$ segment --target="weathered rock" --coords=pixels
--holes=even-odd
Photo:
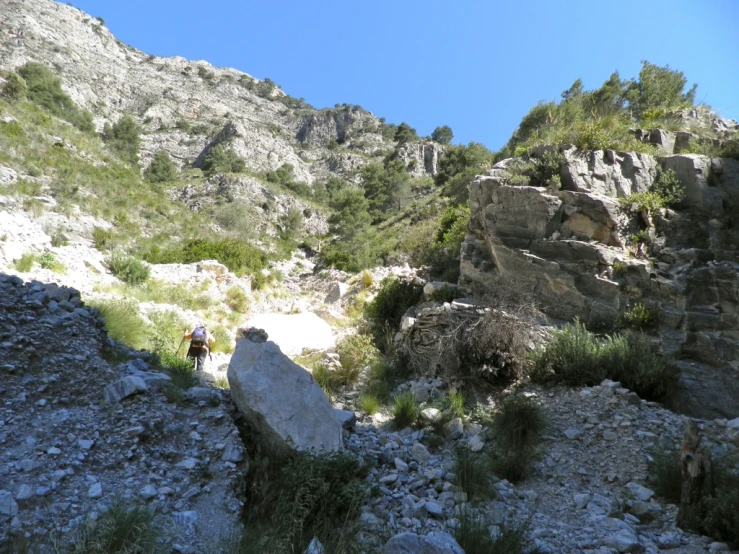
[[[270,341],[258,343],[243,338],[238,344],[229,364],[227,375],[233,400],[249,424],[255,428],[264,442],[279,452],[310,449],[332,451],[342,449],[342,428],[330,403],[320,387],[306,370],[294,363],[282,353],[277,345]]]
[[[148,391],[148,387],[142,378],[135,376],[128,376],[105,387],[104,394],[106,402],[111,403],[120,402],[121,400],[139,392],[144,392]]]
[[[438,532],[432,532],[425,536],[420,536],[413,533],[403,533],[395,536],[390,539],[385,546],[384,550],[384,554],[464,554],[464,552],[457,542],[449,534]]]
[[[18,505],[14,499],[12,494],[8,491],[0,490],[0,516],[9,517],[15,517],[18,513]]]
[[[353,428],[357,421],[356,415],[353,411],[347,410],[335,409],[334,413],[339,421],[343,428],[348,430]]]
[[[341,300],[348,293],[349,289],[349,285],[341,282],[336,282],[331,288],[325,298],[324,302],[327,304],[332,304],[337,302]]]

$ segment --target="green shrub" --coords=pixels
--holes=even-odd
[[[67,270],[64,264],[55,258],[55,256],[50,252],[46,252],[36,258],[40,266],[45,269],[48,269],[57,273],[63,273]]]
[[[649,338],[637,333],[626,333],[621,335],[600,337],[588,331],[582,323],[577,322],[573,325],[568,324],[554,333],[552,340],[544,347],[534,352],[531,376],[534,381],[556,380],[572,386],[594,386],[606,378],[621,382],[623,386],[632,390],[640,396],[649,400],[659,400],[665,398],[673,388],[676,381],[676,368],[660,356],[654,349]]]
[[[656,328],[658,321],[658,316],[660,312],[658,307],[637,302],[628,310],[623,313],[621,317],[621,324],[627,327],[638,330],[651,329]]]
[[[712,474],[712,491],[710,495],[702,499],[699,507],[700,519],[699,530],[704,534],[716,540],[728,543],[730,548],[739,548],[739,468],[735,467],[725,458],[718,458],[713,461]]]
[[[14,72],[10,72],[6,77],[6,81],[2,89],[2,95],[12,100],[16,101],[25,99],[27,94],[28,88],[26,82],[21,76]]]
[[[99,310],[101,316],[105,322],[109,336],[135,349],[142,349],[147,347],[150,333],[149,327],[140,315],[137,303],[126,300],[97,300],[93,299],[86,303]]]
[[[139,160],[140,140],[141,128],[133,119],[130,115],[126,114],[117,122],[112,126],[106,123],[103,133],[103,139],[111,148],[115,152],[125,161],[134,166],[138,164]]]
[[[681,496],[681,492],[682,472],[680,458],[680,452],[676,450],[656,450],[651,453],[652,460],[648,465],[649,479],[651,487],[658,496],[673,504],[679,505]]]
[[[37,261],[37,255],[30,253],[24,253],[20,259],[14,261],[14,265],[17,270],[21,272],[29,272]]]
[[[232,339],[229,335],[227,331],[223,326],[218,325],[213,327],[211,331],[216,341],[211,347],[211,352],[216,353],[216,352],[231,353],[234,351],[234,344]]]
[[[622,276],[626,274],[628,267],[625,262],[619,260],[615,260],[612,265],[613,271],[616,276]]]
[[[207,178],[215,174],[230,173],[243,173],[246,169],[246,165],[243,159],[239,157],[233,149],[225,149],[223,145],[219,144],[211,149],[205,157],[202,167],[203,172]]]
[[[455,418],[464,418],[465,414],[465,399],[463,393],[460,391],[452,390],[447,396],[442,399],[440,407],[441,410],[444,415],[444,419],[448,421]]]
[[[138,552],[145,552],[153,554],[163,553],[167,550],[159,542],[161,531],[154,521],[154,512],[146,507],[137,505],[127,505],[120,499],[110,508],[95,519],[88,518],[84,520],[74,534],[72,541],[67,550],[68,554],[128,554]]]
[[[371,394],[365,394],[360,397],[360,405],[363,411],[370,415],[374,415],[375,413],[379,412],[380,408],[380,402],[377,397]]]
[[[158,150],[155,154],[150,164],[144,172],[144,176],[147,181],[155,183],[170,182],[176,180],[177,176],[177,167],[172,160],[169,154],[166,150]]]
[[[83,132],[93,132],[95,128],[92,116],[89,111],[80,109],[62,89],[60,79],[52,73],[50,69],[43,65],[35,62],[29,62],[16,71],[25,81],[27,85],[27,96],[30,101],[44,108],[54,115],[71,123]]]
[[[429,300],[444,303],[452,303],[455,299],[463,297],[464,295],[458,287],[445,285],[439,289],[434,290],[429,296]]]
[[[344,543],[351,539],[353,522],[359,515],[368,495],[367,488],[363,482],[358,460],[350,455],[342,452],[320,455],[302,451],[285,459],[254,460],[258,470],[251,473],[253,480],[246,489],[248,493],[244,517],[246,531],[237,547],[239,554],[254,554],[268,552],[275,554],[301,554],[316,536],[324,545],[328,552],[354,552]]]
[[[365,315],[369,320],[376,342],[388,328],[394,331],[399,328],[401,318],[409,308],[420,302],[423,292],[423,288],[421,284],[408,280],[386,278],[382,282],[379,290],[373,301],[365,306]]]
[[[503,401],[493,419],[493,427],[498,441],[506,448],[516,450],[532,446],[538,442],[545,427],[545,420],[539,406],[531,399],[521,396],[510,396]]]
[[[364,270],[361,275],[360,280],[361,285],[363,289],[367,289],[371,287],[374,283],[374,278],[372,273],[368,270]]]
[[[269,258],[266,253],[243,240],[231,238],[217,240],[201,239],[189,241],[181,245],[165,249],[154,247],[143,256],[148,263],[194,263],[205,260],[214,259],[227,266],[231,271],[239,274],[248,273],[256,274],[266,267]]]
[[[232,310],[239,313],[245,313],[248,311],[250,303],[247,295],[240,287],[232,286],[226,292],[226,303],[229,307]]]
[[[101,228],[97,226],[93,228],[92,235],[93,241],[95,245],[95,248],[101,251],[109,244],[113,236],[112,231]]]
[[[460,446],[455,451],[454,484],[459,487],[467,493],[470,500],[488,500],[495,497],[495,492],[491,480],[489,463],[487,458],[482,455],[471,452],[468,448]]]
[[[148,266],[132,256],[127,256],[119,253],[115,253],[105,261],[112,273],[121,280],[131,285],[137,285],[143,283],[149,278],[150,270]]]
[[[361,374],[361,370],[367,366],[380,361],[380,353],[374,345],[371,337],[364,335],[349,335],[340,341],[337,345],[337,350],[339,354],[342,368],[348,372],[356,373],[356,379],[352,379],[354,384]]]
[[[448,125],[443,125],[435,128],[431,135],[431,139],[442,144],[450,144],[453,138],[453,133],[452,129]]]
[[[314,380],[322,389],[328,398],[332,397],[335,391],[335,383],[333,374],[324,363],[318,362],[311,367],[311,373]]]
[[[67,246],[69,242],[67,236],[61,232],[57,232],[52,236],[51,241],[52,246],[55,247]]]
[[[470,218],[469,208],[465,206],[453,206],[445,209],[440,221],[433,240],[423,262],[429,265],[429,270],[432,278],[450,282],[457,282],[459,275],[459,260],[461,245],[464,239]]]
[[[223,229],[232,233],[242,239],[250,239],[256,236],[256,230],[258,223],[258,217],[253,206],[244,203],[232,202],[219,207],[215,212],[214,217],[217,222]]]
[[[636,193],[620,199],[618,200],[623,208],[639,212],[644,211],[653,212],[665,205],[665,200],[660,194],[655,191],[646,191],[642,192]]]
[[[459,512],[459,524],[454,530],[454,538],[466,554],[522,554],[533,552],[528,545],[528,523],[515,526],[507,524],[496,526],[484,516],[476,514],[469,505],[465,505]],[[491,535],[491,528],[498,529],[495,533]]]
[[[396,396],[393,402],[392,411],[393,419],[393,423],[396,428],[401,429],[409,426],[415,424],[420,413],[419,403],[416,395],[410,392],[405,392]]]

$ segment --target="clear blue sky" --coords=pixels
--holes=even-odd
[[[588,89],[599,87],[615,69],[625,78],[637,76],[642,59],[683,71],[691,84],[698,83],[698,101],[707,103],[724,116],[739,119],[739,0],[627,0],[595,2],[588,0],[540,0],[497,2],[490,0],[160,0],[73,0],[73,4],[94,16],[101,17],[120,40],[150,54],[208,60],[213,65],[234,67],[261,79],[268,76],[292,96],[302,97],[319,109],[339,103],[358,104],[393,123],[407,122],[425,136],[438,125],[451,125],[456,143],[481,142],[495,151],[505,143],[521,119],[537,101],[555,99],[580,76]]]

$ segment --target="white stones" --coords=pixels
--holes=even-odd
[[[592,496],[588,493],[575,494],[574,499],[575,505],[577,509],[581,509],[585,508],[590,501],[591,497]]]
[[[562,432],[565,436],[565,437],[571,440],[573,440],[579,437],[582,431],[578,429],[573,428],[569,428]]]
[[[18,505],[15,501],[12,494],[8,491],[0,490],[0,516],[11,517],[15,517],[18,513]]]
[[[617,439],[618,437],[617,433],[615,431],[608,429],[607,429],[603,431],[603,439],[607,441],[613,441]]]
[[[222,460],[233,463],[240,463],[243,459],[243,450],[240,446],[230,443],[225,446],[224,451],[222,456]]]
[[[625,553],[634,552],[641,549],[641,546],[635,532],[623,529],[618,532],[607,537],[604,542],[605,546],[612,548],[621,553]]]
[[[198,460],[191,458],[186,458],[178,463],[177,462],[176,467],[181,469],[192,470],[196,468],[198,464]]]
[[[423,444],[419,443],[414,443],[409,452],[411,458],[418,463],[423,465],[427,463],[430,458],[430,454],[427,448]]]
[[[309,545],[306,549],[303,554],[325,554],[325,549],[321,542],[315,536],[311,541]]]
[[[396,473],[392,473],[383,477],[378,481],[382,484],[388,485],[392,484],[396,482],[398,478],[398,474]]]
[[[727,428],[735,429],[739,429],[739,417],[736,418],[726,422],[726,424],[725,424]]]
[[[151,484],[147,485],[139,491],[139,495],[143,498],[147,500],[151,499],[157,496],[158,492],[156,487]]]
[[[651,490],[643,486],[633,482],[628,482],[625,486],[633,498],[644,502],[648,502],[652,497],[655,493]]]
[[[94,499],[101,498],[103,495],[102,485],[98,482],[91,485],[88,490],[88,497]]]
[[[413,533],[402,533],[391,538],[385,546],[383,554],[410,554],[414,553],[425,554],[464,554],[464,552],[457,542],[449,534],[438,532],[432,532],[425,536],[420,536]]]
[[[80,449],[85,450],[89,450],[94,446],[95,442],[94,440],[79,439],[78,441],[78,445]]]
[[[397,470],[401,472],[406,472],[408,469],[408,464],[402,460],[396,457],[394,460],[394,464]]]
[[[349,287],[346,283],[338,282],[333,285],[324,299],[324,303],[328,304],[332,304],[337,302],[343,298],[349,292]]]
[[[334,413],[339,422],[343,428],[349,430],[353,428],[356,424],[357,420],[356,415],[353,411],[349,410],[338,409],[334,409]]]
[[[58,456],[60,453],[61,455],[61,450],[59,448],[55,447],[51,447],[47,450],[47,454],[50,456]]]
[[[28,500],[34,496],[34,492],[32,487],[26,484],[20,486],[18,493],[15,498],[19,501],[24,501]]]
[[[427,501],[425,504],[425,508],[429,515],[433,516],[431,517],[442,518],[443,516],[443,507],[439,504],[435,502]]]
[[[431,408],[426,408],[422,410],[420,414],[422,419],[430,423],[433,423],[437,421],[441,418],[442,414],[441,410],[435,408],[429,407]]]
[[[473,452],[480,452],[484,448],[485,442],[480,434],[476,434],[469,438],[467,445],[469,449]]]

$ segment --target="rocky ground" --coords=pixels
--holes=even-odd
[[[116,364],[103,357],[109,343],[101,320],[84,306],[76,289],[24,282],[13,276],[0,275],[0,326],[2,350],[0,396],[0,442],[3,451],[0,478],[0,545],[12,534],[28,536],[33,544],[43,548],[67,539],[83,518],[92,518],[119,500],[139,500],[155,508],[166,535],[180,552],[194,552],[216,536],[238,527],[241,491],[236,487],[243,475],[243,449],[230,412],[227,393],[204,387],[191,388],[182,403],[168,403],[162,390],[171,377],[152,370],[146,353],[132,354]]]

